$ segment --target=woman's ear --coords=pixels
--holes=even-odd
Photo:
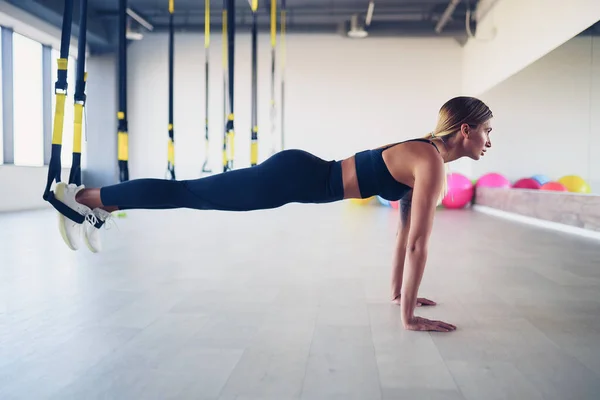
[[[469,132],[470,128],[468,124],[464,123],[462,124],[461,125],[461,133],[464,138],[468,138],[469,134]]]

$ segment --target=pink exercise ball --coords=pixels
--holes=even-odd
[[[523,178],[518,180],[514,183],[513,188],[520,189],[534,189],[532,190],[540,189],[541,185],[538,181],[532,178]]]
[[[452,173],[447,175],[447,193],[442,200],[442,205],[447,208],[452,209],[458,209],[464,207],[471,202],[474,194],[474,188],[471,180],[464,176],[458,173]]]
[[[504,188],[510,188],[511,184],[509,180],[502,175],[498,173],[488,173],[479,178],[476,184],[476,187]]]

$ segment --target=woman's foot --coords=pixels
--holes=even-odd
[[[85,217],[83,224],[78,223],[59,213],[59,229],[64,240],[68,247],[74,250],[79,250],[82,235],[89,250],[95,253],[100,252],[102,247],[99,232],[99,227],[96,226],[98,222],[102,222],[102,226],[111,216],[111,211],[117,210],[117,207],[104,207],[100,201],[100,189],[85,189],[83,185],[78,186],[61,182],[56,185],[55,192],[55,197],[60,201],[81,215]]]
[[[76,201],[77,193],[83,189],[83,186],[77,186],[73,184],[68,185],[64,182],[59,182],[56,186],[54,192],[55,198],[87,219],[89,215],[93,215],[92,210],[88,207]],[[72,220],[60,213],[58,213],[59,230],[63,239],[69,248],[73,250],[78,250],[80,246],[80,242],[82,234],[82,224],[79,223]]]

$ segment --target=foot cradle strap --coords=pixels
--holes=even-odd
[[[47,201],[60,213],[74,222],[81,224],[86,220],[86,216],[82,215],[66,205],[60,201],[54,196],[54,192],[50,191],[48,195]],[[103,226],[104,222],[98,219],[95,219],[93,226],[99,229]]]

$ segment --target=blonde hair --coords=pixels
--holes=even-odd
[[[464,96],[458,96],[447,101],[439,110],[437,123],[434,131],[429,133],[424,137],[429,139],[440,138],[443,142],[445,138],[455,134],[460,131],[461,126],[465,123],[474,128],[492,118],[493,114],[487,105],[482,101],[474,97]],[[446,171],[444,178],[443,187],[438,200],[438,206],[447,193],[447,178],[448,170],[445,164]]]

